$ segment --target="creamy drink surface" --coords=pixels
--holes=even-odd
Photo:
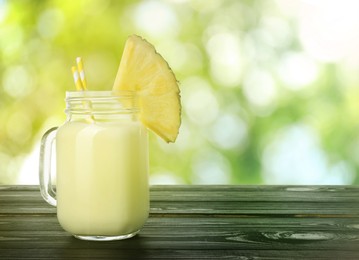
[[[57,170],[56,188],[57,192],[57,213],[59,222],[65,230],[75,235],[92,236],[115,236],[128,234],[139,230],[148,218],[149,206],[147,135],[147,131],[141,123],[136,121],[94,122],[84,120],[67,123],[59,128],[56,138]]]

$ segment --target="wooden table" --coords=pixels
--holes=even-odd
[[[220,259],[359,259],[359,187],[351,186],[157,186],[151,187],[151,213],[146,225],[138,235],[128,240],[107,242],[92,242],[75,239],[60,227],[56,218],[56,209],[43,202],[37,186],[0,186],[0,259]]]

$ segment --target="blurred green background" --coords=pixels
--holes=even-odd
[[[153,134],[151,136],[151,183],[181,184],[359,184],[359,52],[359,0],[319,0],[315,1],[295,0],[214,0],[112,1],[108,0],[50,1],[0,0],[0,184],[37,183],[39,141],[43,133],[50,127],[62,124],[65,119],[64,108],[64,91],[74,89],[70,68],[78,55],[83,57],[89,88],[95,90],[111,90],[126,39],[129,34],[139,34],[155,45],[157,50],[169,63],[181,84],[183,119],[179,137],[175,144],[167,144]]]

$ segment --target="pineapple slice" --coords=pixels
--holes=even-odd
[[[140,114],[140,118],[141,122],[167,142],[175,142],[178,135],[181,122],[181,115],[180,92],[175,76],[167,63],[160,54],[158,54],[153,46],[145,40],[136,35],[132,35],[127,39],[122,57],[113,88],[114,91],[119,90],[125,90],[136,91],[139,100]]]

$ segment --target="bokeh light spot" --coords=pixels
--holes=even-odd
[[[214,121],[218,114],[219,110],[219,104],[216,96],[211,87],[207,81],[201,78],[197,77],[193,77],[186,80],[182,83],[182,94],[184,102],[183,103],[184,109],[189,119],[194,123],[198,125],[207,125]]]
[[[263,155],[263,162],[264,168],[263,177],[266,184],[278,184],[282,185],[293,183],[305,185],[310,184],[331,184],[335,183],[339,184],[347,184],[351,182],[353,178],[353,171],[346,164],[340,163],[331,167],[325,154],[319,145],[318,137],[315,131],[307,125],[301,124],[295,124],[282,129],[273,140],[265,149]],[[326,174],[331,171],[331,174]]]
[[[271,107],[275,105],[275,101],[277,97],[277,89],[273,78],[271,74],[265,70],[259,69],[253,69],[246,74],[244,78],[243,87],[244,93],[247,99],[252,105],[262,107]]]
[[[267,15],[269,16],[264,16],[261,20],[261,25],[262,29],[260,34],[261,38],[260,40],[264,41],[265,44],[274,48],[279,49],[284,49],[284,50],[288,48],[292,42],[294,37],[292,29],[290,27],[288,20],[282,18],[282,17]]]
[[[192,72],[201,69],[203,66],[203,58],[201,53],[197,46],[193,44],[186,43],[182,43],[174,40],[167,40],[162,43],[158,44],[158,48],[156,48],[171,66],[170,66],[173,71]]]
[[[359,17],[358,13],[359,7],[359,1],[353,0],[346,0],[342,1],[334,0],[319,0],[315,1],[301,1],[301,11],[299,14],[299,24],[300,32],[299,37],[306,51],[318,60],[326,62],[333,62],[354,53],[359,53],[358,47],[359,43]]]
[[[5,72],[3,78],[3,87],[5,91],[8,95],[13,97],[16,98],[25,96],[30,93],[33,88],[34,84],[33,79],[30,72],[28,71],[26,67],[20,65],[18,66],[9,67]]]
[[[318,74],[318,69],[316,63],[309,57],[301,53],[292,53],[288,52],[281,61],[278,69],[278,73],[285,86],[286,87],[293,90],[299,90],[306,87],[310,84],[317,78]]]
[[[238,148],[244,145],[247,137],[248,131],[248,127],[245,121],[237,115],[229,113],[219,115],[217,119],[211,127],[210,132],[210,140],[218,147],[222,149],[229,149]]]
[[[229,161],[221,154],[218,151],[206,149],[208,150],[201,150],[194,158],[192,165],[192,169],[193,173],[192,180],[193,184],[230,184],[231,168]]]
[[[326,166],[325,163],[325,156],[322,150],[318,146],[318,141],[316,135],[311,128],[303,125],[293,125],[279,131],[280,132],[266,148],[263,155],[264,171],[264,179],[266,184],[281,184],[296,183],[300,184],[319,183],[325,175]]]
[[[150,185],[175,185],[184,184],[184,180],[179,176],[172,172],[168,171],[157,171],[153,173],[151,173],[150,178]]]
[[[55,37],[62,29],[64,21],[65,20],[64,15],[61,10],[57,9],[47,9],[40,15],[38,20],[37,29],[40,35],[44,38],[48,38],[50,39]]]
[[[216,81],[224,86],[230,87],[234,87],[239,85],[241,78],[241,73],[242,69],[241,62],[240,42],[238,37],[234,34],[225,32],[227,33],[219,33],[215,34],[210,38],[206,44],[206,49],[211,61],[211,75]]]
[[[5,0],[0,0],[0,22],[1,22],[5,19],[7,14],[8,8],[7,4]]]
[[[138,28],[144,31],[150,35],[159,36],[163,34],[172,34],[177,32],[179,26],[176,14],[171,7],[163,2],[157,1],[142,1],[137,7],[135,11],[135,23]]]

